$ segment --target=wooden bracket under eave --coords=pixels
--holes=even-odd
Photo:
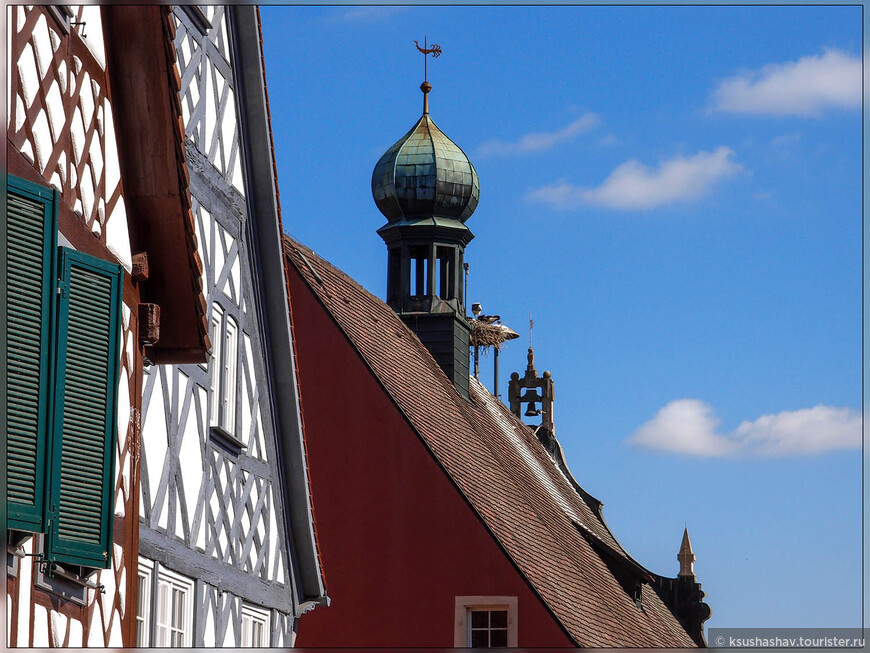
[[[140,303],[138,308],[139,328],[139,341],[141,346],[151,346],[158,342],[160,337],[160,305],[152,303]]]
[[[132,256],[132,270],[131,275],[135,281],[140,283],[148,280],[149,274],[148,257],[146,252],[140,252]]]

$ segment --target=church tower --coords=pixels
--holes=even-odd
[[[460,393],[467,397],[469,390],[469,324],[465,316],[465,299],[463,295],[463,260],[465,247],[474,236],[465,223],[477,207],[479,196],[478,175],[465,153],[439,129],[429,115],[428,96],[432,86],[425,80],[420,88],[423,93],[423,114],[411,130],[385,152],[375,167],[372,178],[372,192],[376,205],[389,222],[377,231],[388,247],[387,303],[419,337]]]

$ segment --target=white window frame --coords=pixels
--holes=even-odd
[[[238,371],[240,328],[238,320],[223,309],[220,304],[214,303],[212,307],[211,330],[212,351],[210,369],[210,399],[209,426],[217,426],[231,435],[235,436],[238,393]]]
[[[240,645],[243,647],[270,647],[270,614],[268,610],[245,604],[243,604],[241,611],[241,641]],[[255,638],[255,625],[261,627],[259,642]]]
[[[157,598],[154,618],[155,622],[154,647],[188,647],[192,646],[194,581],[160,566],[157,575]],[[180,598],[182,603],[179,607],[175,602],[175,598]],[[173,607],[181,608],[174,612]],[[180,617],[178,622],[175,617]]]
[[[235,434],[235,425],[237,394],[237,376],[239,341],[239,325],[237,319],[226,315],[223,372],[222,378],[223,384],[221,391],[223,406],[222,425],[230,434]]]
[[[136,647],[149,647],[151,640],[151,612],[153,592],[152,591],[154,563],[140,556],[138,566],[137,606],[136,625]],[[144,588],[144,593],[140,591]]]
[[[467,648],[471,646],[471,636],[470,615],[473,610],[507,610],[507,647],[518,647],[518,599],[514,596],[455,596],[454,647],[461,648]]]
[[[219,425],[220,411],[220,381],[222,368],[221,364],[223,344],[223,321],[224,312],[220,305],[215,303],[212,307],[211,327],[212,331],[211,336],[212,348],[210,370],[210,412],[209,423],[214,426]]]

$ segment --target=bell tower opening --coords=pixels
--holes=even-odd
[[[410,247],[410,286],[412,298],[422,298],[429,295],[429,280],[431,276],[428,251],[430,248],[418,245]]]
[[[437,295],[438,297],[445,300],[459,299],[458,303],[461,308],[462,302],[457,293],[456,284],[457,277],[455,260],[456,248],[445,246],[437,246],[437,253],[438,284]]]

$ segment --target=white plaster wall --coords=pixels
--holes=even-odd
[[[118,259],[128,272],[132,272],[132,259],[128,227],[128,222],[123,195],[121,195],[111,214],[106,216],[106,246]],[[108,101],[104,103],[105,118],[103,123],[105,132],[106,168],[106,196],[111,197],[121,182],[120,177],[120,168],[111,105]]]
[[[49,646],[49,630],[48,613],[45,607],[38,605],[34,605],[33,648],[45,648]],[[19,641],[21,641],[21,631],[19,631]],[[23,632],[27,632],[26,628]]]
[[[210,609],[206,611],[203,640],[203,645],[207,647],[214,647],[216,643],[215,622],[213,611]]]
[[[103,36],[101,26],[101,16],[100,9],[97,5],[73,6],[73,12],[76,17],[81,9],[81,20],[86,23],[83,30],[85,34],[83,40],[102,68],[105,68],[105,54]]]
[[[73,619],[69,621],[69,647],[83,647],[85,644],[83,637],[83,628],[82,624],[79,620]]]
[[[91,622],[89,627],[88,646],[95,647],[105,647],[104,634],[104,629],[101,620],[99,610],[94,609],[90,611],[91,617]],[[88,599],[89,597],[89,604],[95,593],[93,590],[89,590]]]
[[[54,610],[52,610],[50,614],[50,634],[53,648],[63,646],[69,620],[66,616]]]
[[[31,609],[32,574],[33,562],[33,558],[29,556],[19,559],[19,591],[18,598],[19,606],[17,627],[18,629],[18,646],[27,646],[29,641]],[[29,538],[24,544],[22,548],[25,554],[29,554],[33,553],[33,538]]]
[[[11,593],[7,593],[6,604],[7,619],[6,620],[6,637],[7,647],[11,647],[12,621],[12,607],[13,597]]]
[[[202,466],[200,451],[200,444],[195,407],[191,406],[185,423],[179,425],[177,433],[181,439],[178,464],[183,476],[183,495],[179,492],[177,498],[178,503],[184,502],[188,520],[192,519],[196,505],[196,499],[201,481],[201,477],[197,472]],[[187,401],[187,397],[192,393],[196,396],[196,390],[197,386],[188,375],[183,372],[179,371],[178,376],[179,389],[185,399],[179,402],[179,408]],[[181,509],[180,504],[176,508],[175,525],[175,535],[181,539],[185,539]],[[193,493],[192,501],[188,503],[191,493]]]
[[[155,506],[156,496],[164,470],[168,443],[168,437],[164,411],[164,405],[168,405],[171,395],[171,369],[167,370],[167,381],[170,388],[164,388],[159,367],[150,367],[146,372],[146,376],[152,376],[154,385],[153,391],[148,405],[143,407],[141,438],[143,458],[146,463],[151,505],[151,510],[159,510],[162,506]]]

